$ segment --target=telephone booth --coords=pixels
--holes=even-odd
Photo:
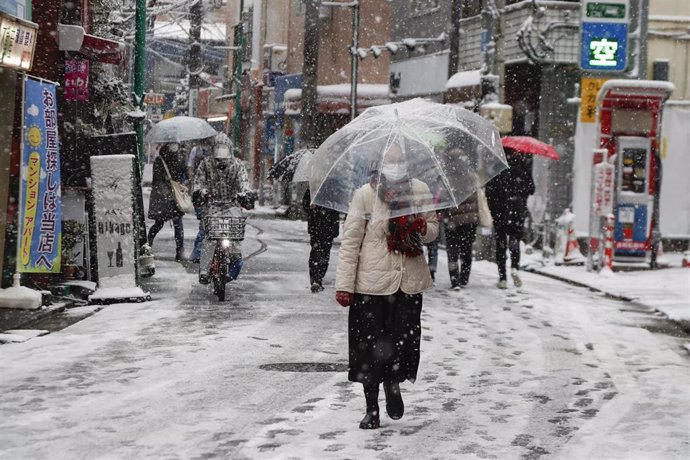
[[[597,100],[599,131],[599,148],[594,151],[593,161],[595,168],[598,163],[608,163],[614,166],[613,201],[612,211],[615,218],[614,233],[613,260],[620,262],[646,262],[652,246],[653,230],[658,228],[658,206],[658,188],[656,182],[659,164],[659,134],[663,105],[675,88],[671,83],[662,81],[630,80],[607,80],[600,89]],[[591,215],[589,221],[596,223],[601,216]],[[598,242],[593,242],[589,249],[597,250]],[[594,202],[591,208],[597,208]]]

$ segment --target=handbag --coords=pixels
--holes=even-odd
[[[486,196],[484,191],[481,187],[477,189],[478,206],[479,216],[479,222],[481,227],[491,228],[493,225],[493,221]]]
[[[165,160],[161,157],[161,160],[165,169],[167,177],[170,183],[177,209],[183,213],[194,213],[194,206],[187,187],[181,183],[172,179]]]

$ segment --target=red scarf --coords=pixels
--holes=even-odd
[[[389,219],[389,231],[387,235],[387,246],[389,252],[399,252],[408,257],[415,257],[423,254],[423,245],[420,233],[411,226],[414,220],[413,216],[406,215]]]

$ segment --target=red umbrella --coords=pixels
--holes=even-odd
[[[530,154],[539,155],[554,160],[559,160],[560,156],[552,146],[547,144],[532,137],[526,136],[508,136],[502,138],[502,146],[524,154]]]

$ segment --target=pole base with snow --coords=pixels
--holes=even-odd
[[[555,265],[584,265],[585,258],[580,251],[573,225],[575,215],[571,212],[569,208],[566,208],[563,213],[556,221],[559,230],[557,234],[555,252]]]
[[[42,294],[37,291],[20,285],[21,274],[15,272],[13,279],[13,286],[6,289],[0,289],[0,308],[25,309],[37,309],[41,307],[42,303]]]
[[[104,155],[91,157],[92,185],[93,191],[98,279],[98,289],[88,298],[91,303],[145,302],[150,299],[150,294],[143,291],[137,284],[137,275],[138,235],[135,229],[134,200],[134,170],[135,155]]]

